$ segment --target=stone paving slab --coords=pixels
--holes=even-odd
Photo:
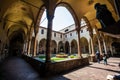
[[[4,64],[3,62],[1,66],[0,64],[0,80],[40,80],[39,75],[31,66],[22,59],[18,57],[10,57],[12,58],[8,58],[8,59],[4,61]]]
[[[51,79],[49,80],[60,80],[60,79],[57,79],[58,76],[58,78],[61,77],[61,79],[62,80],[108,80],[106,79],[107,75],[120,75],[120,67],[119,69],[118,65],[120,62],[120,58],[111,57],[113,58],[109,58],[108,61],[108,65],[104,65],[102,60],[100,63],[100,64],[96,62],[97,63],[90,63],[90,65],[79,69],[73,71],[65,74],[54,77],[52,79],[50,78],[47,80]]]

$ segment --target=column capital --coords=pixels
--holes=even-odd
[[[47,17],[48,21],[52,21],[54,17],[54,15],[52,14],[47,13]]]

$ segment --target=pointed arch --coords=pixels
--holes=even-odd
[[[61,2],[57,4],[55,8],[55,10],[57,6],[62,6],[66,8],[67,10],[68,8],[68,10],[71,14],[74,20],[75,24],[75,26],[76,28],[80,26],[78,17],[77,16],[74,10],[68,3],[64,2]]]
[[[70,45],[68,41],[66,41],[65,44],[65,53],[69,54],[70,52]]]
[[[40,40],[39,45],[39,50],[40,54],[44,54],[46,49],[46,39],[44,38]]]
[[[77,42],[74,38],[71,42],[71,54],[74,54],[78,52],[78,49]]]
[[[89,53],[89,47],[88,40],[84,37],[83,36],[80,40],[81,44],[81,52],[84,53]]]
[[[57,42],[54,40],[52,40],[51,45],[51,52],[52,54],[56,54],[57,53],[56,49],[57,51]]]
[[[63,52],[64,50],[64,45],[62,41],[61,40],[58,44],[58,52]]]

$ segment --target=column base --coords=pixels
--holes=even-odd
[[[89,61],[93,62],[97,62],[97,60],[95,56],[96,55],[90,55],[89,60]]]

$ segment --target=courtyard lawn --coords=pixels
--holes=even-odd
[[[54,62],[66,60],[68,58],[63,58],[53,57],[52,56],[51,61],[55,61]]]
[[[62,61],[75,58],[79,58],[78,57],[74,55],[70,55],[70,56],[67,57],[69,58],[63,58],[55,57],[51,57],[51,61],[56,62]],[[45,56],[41,55],[43,56],[39,56],[39,59],[45,61]]]
[[[39,56],[39,59],[44,60],[45,60],[45,56]]]

